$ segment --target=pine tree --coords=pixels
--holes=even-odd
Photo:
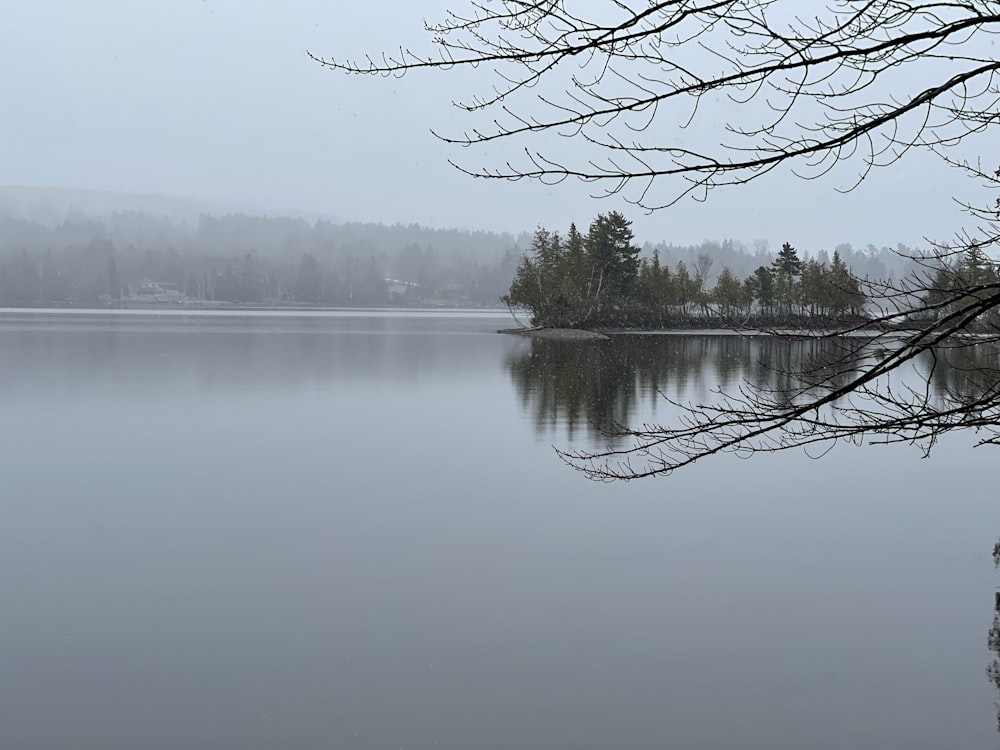
[[[790,313],[792,306],[797,300],[799,291],[797,281],[803,270],[803,264],[796,251],[790,244],[786,242],[772,265],[775,278],[776,296],[779,302],[784,303],[786,312]]]
[[[626,304],[635,292],[639,269],[638,248],[632,244],[634,236],[631,227],[631,222],[618,212],[600,215],[591,223],[585,242],[586,252],[591,272],[591,297],[600,308]]]
[[[828,282],[830,289],[830,307],[836,313],[842,314],[847,312],[858,313],[865,303],[865,297],[861,290],[857,280],[850,272],[840,255],[839,250],[835,250],[831,264]]]

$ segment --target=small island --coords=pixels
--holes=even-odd
[[[867,300],[858,283],[836,251],[830,265],[814,260],[802,261],[795,248],[786,242],[771,265],[758,267],[753,274],[740,281],[729,268],[722,268],[712,288],[706,288],[711,262],[707,257],[692,270],[681,260],[673,269],[660,263],[657,251],[648,259],[640,259],[629,220],[616,211],[596,216],[585,236],[572,224],[564,237],[543,227],[536,230],[529,253],[521,260],[504,303],[530,312],[532,331],[574,331],[711,329],[715,328],[802,329],[831,328],[862,323]],[[556,337],[573,338],[568,334],[552,334]]]
[[[595,217],[585,236],[572,224],[564,236],[541,227],[536,230],[528,253],[522,258],[503,303],[530,313],[531,328],[510,331],[550,338],[581,339],[619,331],[751,330],[830,331],[866,327],[872,318],[868,311],[881,300],[872,298],[883,283],[857,279],[835,250],[829,264],[814,259],[803,260],[793,246],[786,242],[770,265],[762,265],[742,280],[724,266],[709,289],[710,255],[699,255],[693,269],[680,260],[673,269],[660,263],[658,251],[642,259],[635,243],[630,221],[615,211]],[[925,265],[927,281],[915,291],[927,306],[959,284],[997,273],[979,248],[973,247],[952,263],[940,259],[933,270]]]

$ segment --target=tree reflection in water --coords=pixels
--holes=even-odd
[[[530,348],[511,355],[506,364],[525,410],[531,412],[536,430],[542,434],[564,424],[571,440],[582,427],[592,436],[614,442],[617,429],[631,420],[643,400],[648,400],[650,416],[666,398],[700,403],[712,400],[712,392],[720,388],[737,388],[742,381],[764,384],[790,401],[808,392],[809,383],[790,374],[807,371],[817,377],[848,377],[853,350],[839,341],[824,339],[784,339],[772,336],[706,335],[637,335],[617,335],[602,341],[574,341],[532,340]]]
[[[818,379],[825,370],[833,377],[846,377],[853,351],[851,345],[833,340],[791,340],[768,336],[702,335],[618,335],[609,340],[587,342],[532,340],[530,349],[511,356],[506,363],[525,410],[531,411],[536,430],[543,433],[565,423],[571,440],[582,425],[592,434],[614,442],[616,429],[634,417],[642,396],[650,396],[652,412],[663,398],[704,402],[715,388],[735,388],[743,381],[765,386],[791,400],[808,392],[809,384],[789,374],[809,371]],[[917,364],[926,376],[918,381],[928,383],[931,398],[941,405],[972,405],[1000,390],[1000,352],[994,345],[954,342],[931,353],[926,353]],[[994,618],[986,639],[993,656],[986,670],[990,682],[1000,691],[1000,590],[994,596]],[[1000,540],[993,549],[994,565],[1000,570]],[[1000,700],[997,702],[997,727],[1000,732]]]
[[[532,340],[530,350],[512,355],[506,363],[524,407],[533,414],[536,430],[543,432],[565,423],[571,439],[582,425],[596,433],[612,431],[634,413],[640,387],[654,394],[670,385],[675,389],[685,387],[691,380],[699,384],[705,370],[706,351],[714,342],[706,337],[662,337],[658,340],[648,337],[619,336],[607,341],[570,342],[566,341]]]
[[[714,388],[737,388],[742,381],[763,385],[791,400],[807,392],[810,385],[788,373],[809,371],[819,379],[825,370],[833,377],[846,377],[852,351],[851,346],[832,340],[789,340],[768,336],[702,335],[619,335],[605,341],[566,341],[532,340],[530,348],[510,356],[506,364],[525,410],[531,412],[536,430],[542,434],[564,424],[571,440],[582,426],[593,436],[614,442],[616,429],[634,417],[642,399],[648,395],[652,412],[663,397],[699,403],[711,398]],[[956,342],[927,354],[916,364],[926,375],[917,382],[928,383],[930,397],[942,406],[974,404],[1000,390],[1000,351],[993,345]],[[990,682],[1000,691],[1000,591],[994,593],[994,618],[986,639],[993,656],[986,670]],[[1000,540],[993,549],[994,564],[1000,570]],[[1000,732],[1000,700],[997,702],[997,727]]]
[[[642,421],[647,421],[670,399],[689,405],[717,402],[717,389],[736,393],[744,382],[767,390],[778,399],[792,402],[808,396],[813,385],[834,386],[850,377],[864,356],[871,356],[863,340],[799,338],[790,339],[765,335],[673,335],[616,335],[601,341],[572,341],[532,340],[529,348],[510,355],[506,364],[525,410],[531,414],[537,431],[544,434],[564,424],[571,441],[582,427],[592,437],[615,443],[618,428],[636,418],[640,405],[648,401],[648,409],[643,409]],[[913,381],[929,385],[931,399],[944,407],[972,404],[1000,389],[1000,353],[995,346],[954,343],[926,353],[914,364],[925,374]],[[895,389],[906,388],[904,373],[900,382],[885,385]]]
[[[988,648],[994,655],[987,669],[987,677],[994,686],[1000,689],[1000,590],[994,593],[994,616],[992,624],[988,632],[987,641]],[[995,567],[1000,568],[1000,540],[994,545],[993,556]],[[997,728],[1000,732],[1000,699],[997,703]]]

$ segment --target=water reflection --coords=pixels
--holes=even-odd
[[[986,670],[989,681],[1000,691],[1000,590],[994,593],[994,618],[987,636],[987,644],[989,649],[994,655]],[[994,564],[996,568],[1000,569],[1000,540],[994,545],[993,554]],[[997,730],[1000,731],[1000,699],[997,704]]]
[[[601,342],[571,342],[532,340],[529,346],[507,353],[506,366],[524,408],[531,415],[536,431],[544,434],[564,425],[571,439],[581,430],[605,440],[610,429],[648,413],[664,403],[661,394],[673,399],[697,401],[711,397],[713,388],[736,390],[743,380],[793,398],[810,385],[790,374],[807,365],[815,382],[827,377],[833,385],[859,363],[864,351],[853,349],[850,342],[822,342],[764,337],[663,335],[659,336],[621,336]],[[992,345],[953,345],[925,354],[914,364],[921,377],[914,382],[926,382],[931,401],[939,405],[971,404],[1000,388],[1000,351]],[[990,683],[1000,692],[1000,589],[994,595],[994,616],[986,638],[991,657],[986,671]],[[993,549],[994,564],[1000,572],[1000,540]],[[998,691],[996,722],[1000,732],[1000,695]]]
[[[58,393],[73,393],[81,387],[124,394],[174,388],[181,384],[195,384],[227,393],[277,388],[294,389],[382,381],[388,384],[404,384],[432,377],[437,381],[461,379],[472,372],[495,371],[496,356],[484,331],[493,331],[500,319],[479,315],[449,318],[426,315],[288,315],[221,314],[147,315],[130,313],[126,315],[56,314],[12,314],[0,316],[0,387],[7,396],[37,394],[49,400]]]
[[[714,386],[796,361],[783,344],[707,336],[615,341],[605,362],[592,347],[566,347],[547,374],[525,357],[551,348],[492,332],[503,323],[457,318],[138,319],[125,315],[83,322],[67,314],[44,322],[0,320],[0,410],[8,437],[0,454],[4,521],[0,528],[0,601],[4,602],[4,647],[0,649],[0,747],[218,748],[518,748],[697,747],[701,748],[988,747],[994,719],[982,645],[990,585],[950,586],[982,571],[982,561],[953,551],[974,548],[993,513],[984,499],[994,480],[990,465],[962,449],[942,453],[931,468],[905,450],[842,452],[819,464],[791,455],[779,474],[765,460],[705,473],[683,472],[667,481],[596,486],[560,466],[518,412],[508,364],[519,372],[518,389],[532,410],[546,397],[555,419],[574,404],[583,431],[591,414],[640,416],[666,394],[708,399]],[[901,554],[939,546],[939,556]]]
[[[941,399],[957,404],[970,404],[996,393],[1000,378],[1000,349],[993,343],[957,345],[939,350],[933,355],[926,353],[920,364],[935,394]]]
[[[510,352],[505,363],[525,410],[531,414],[537,432],[547,433],[564,424],[571,440],[582,427],[591,437],[604,436],[634,419],[644,404],[648,407],[641,418],[650,419],[664,403],[662,396],[679,401],[697,403],[712,399],[712,392],[720,389],[734,392],[745,382],[769,391],[776,399],[792,401],[809,393],[814,386],[835,387],[855,374],[864,357],[876,356],[862,339],[814,340],[792,340],[769,336],[701,335],[621,335],[605,341],[579,342],[532,340],[529,347]],[[915,364],[935,401],[969,405],[997,388],[1000,374],[997,349],[989,345],[945,347],[932,354],[924,353]]]
[[[732,388],[745,381],[767,387],[782,398],[792,400],[802,395],[819,380],[829,384],[846,379],[859,355],[851,341],[813,340],[789,340],[766,336],[703,335],[621,335],[605,341],[579,342],[532,340],[530,347],[510,353],[506,365],[525,410],[531,413],[537,431],[546,432],[564,424],[571,438],[583,427],[591,436],[604,435],[631,420],[644,402],[654,415],[664,395],[676,400],[698,402],[708,399],[714,390]],[[809,371],[814,379],[810,383],[792,373]]]

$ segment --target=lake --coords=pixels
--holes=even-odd
[[[0,747],[41,749],[584,748],[985,748],[1000,745],[987,639],[1000,575],[990,555],[1000,533],[994,448],[970,449],[971,435],[950,436],[925,461],[914,447],[838,447],[820,461],[798,451],[744,459],[722,454],[667,478],[615,484],[593,483],[561,462],[552,447],[599,447],[604,439],[594,425],[647,415],[670,419],[656,392],[696,401],[745,374],[747,343],[735,336],[665,336],[605,349],[495,334],[512,323],[504,312],[375,311],[183,314],[1,311],[0,316],[0,603]]]

